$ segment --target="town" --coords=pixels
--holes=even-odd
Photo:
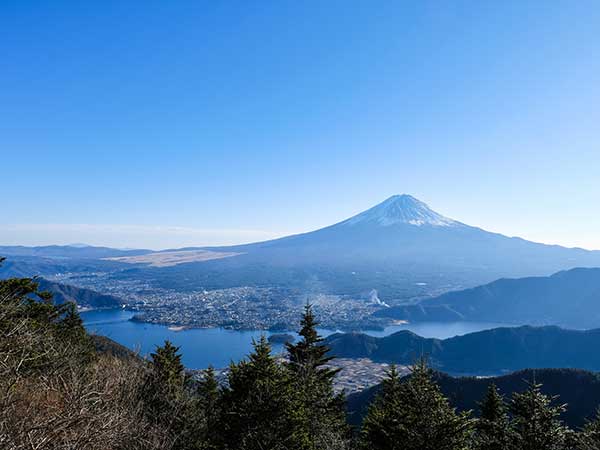
[[[54,281],[65,283],[115,296],[122,300],[122,307],[136,312],[132,320],[181,328],[198,328],[219,327],[238,330],[249,329],[279,331],[296,329],[302,309],[306,303],[312,304],[316,313],[321,320],[320,327],[333,330],[381,329],[390,323],[388,319],[373,316],[374,312],[383,307],[372,295],[356,298],[346,296],[318,293],[307,293],[294,289],[275,287],[261,287],[245,286],[225,289],[180,291],[153,286],[149,281],[114,277],[112,272],[96,272],[94,273],[63,273],[50,277]]]

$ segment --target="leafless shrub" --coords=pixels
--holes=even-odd
[[[3,397],[0,415],[0,447],[9,450],[36,449],[118,450],[169,449],[173,443],[168,431],[147,422],[144,417],[141,390],[145,375],[143,366],[136,362],[121,360],[111,356],[102,356],[88,367],[69,367],[57,374],[22,378],[11,384],[8,396]]]

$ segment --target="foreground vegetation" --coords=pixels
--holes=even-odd
[[[393,367],[378,395],[369,408],[361,428],[353,430],[346,424],[344,398],[333,391],[334,370],[327,367],[327,351],[316,331],[316,322],[310,306],[306,307],[298,344],[287,344],[288,360],[276,361],[265,338],[258,340],[247,360],[231,365],[226,386],[218,386],[213,369],[208,369],[200,381],[192,380],[183,367],[178,348],[167,342],[146,360],[125,352],[97,351],[91,338],[85,331],[73,303],[56,305],[49,294],[41,292],[33,279],[10,279],[0,281],[0,449],[141,449],[342,450],[346,449],[419,450],[600,450],[600,420],[591,421],[582,430],[572,431],[559,419],[566,406],[542,393],[538,384],[532,383],[527,390],[506,401],[492,384],[482,402],[478,419],[469,412],[457,413],[442,394],[424,360],[416,362],[411,376],[402,380]]]

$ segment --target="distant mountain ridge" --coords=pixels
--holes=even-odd
[[[417,305],[399,306],[379,311],[376,315],[411,321],[490,321],[510,323],[551,324],[581,328],[600,327],[600,268],[577,268],[566,271],[562,271],[548,277],[532,277],[516,279],[501,279],[485,285],[465,290],[450,292],[429,300],[424,300]]]
[[[74,244],[70,245],[54,245],[30,247],[22,246],[0,246],[0,255],[7,256],[41,257],[52,258],[72,258],[95,259],[141,255],[153,252],[152,251],[143,249],[125,250],[117,249],[106,247],[98,247],[81,244]]]
[[[422,356],[426,356],[434,369],[455,374],[468,374],[491,375],[528,368],[578,368],[600,372],[600,353],[596,351],[600,346],[600,329],[583,331],[563,329],[555,326],[539,327],[523,326],[512,328],[498,328],[445,339],[424,338],[409,331],[401,331],[385,337],[379,338],[360,333],[335,334],[327,337],[325,342],[333,356],[352,358],[369,358],[376,361],[409,365]]]

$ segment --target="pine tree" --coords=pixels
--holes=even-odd
[[[10,375],[19,377],[40,374],[56,373],[68,369],[83,370],[94,358],[95,354],[92,342],[85,330],[74,303],[55,304],[51,293],[38,290],[38,284],[34,278],[10,278],[0,280],[0,354],[6,355],[6,359],[2,359],[1,370],[12,366],[12,359],[16,357],[14,370],[10,370]],[[30,354],[17,362],[19,354]],[[0,266],[5,259],[0,257]],[[0,375],[6,375],[0,371]]]
[[[170,341],[166,340],[162,347],[157,347],[156,352],[151,354],[153,371],[156,381],[171,389],[174,394],[180,392],[183,387],[186,380],[184,367],[181,361],[181,355],[178,353],[180,348],[173,345]]]
[[[289,366],[291,370],[304,377],[315,376],[321,381],[331,382],[340,369],[334,369],[324,366],[334,358],[327,355],[329,348],[321,344],[324,340],[318,333],[317,329],[318,324],[312,310],[312,304],[305,305],[304,313],[301,320],[301,329],[299,332],[301,339],[297,344],[289,343],[286,344],[290,362]]]
[[[58,332],[65,338],[82,342],[89,341],[89,338],[83,325],[83,321],[80,316],[77,310],[77,305],[74,303],[68,302],[59,306],[60,319],[57,325]],[[93,349],[90,342],[87,360],[91,360]]]
[[[595,417],[591,420],[587,421],[585,425],[579,434],[578,439],[578,450],[600,450],[600,407],[596,412]]]
[[[415,366],[410,377],[405,381],[400,381],[395,368],[391,370],[380,394],[370,408],[363,423],[362,436],[362,444],[364,449],[383,450],[461,450],[468,448],[471,431],[471,421],[468,417],[468,413],[457,414],[442,394],[434,381],[425,361],[421,360]]]
[[[495,384],[491,383],[488,388],[485,398],[480,404],[481,412],[480,417],[476,423],[476,429],[477,433],[474,447],[478,450],[507,450],[511,447],[512,439],[510,429],[510,423],[508,415],[508,408],[503,398],[500,394]]]
[[[301,421],[307,449],[319,449],[331,446],[331,440],[341,443],[345,441],[348,430],[346,423],[343,396],[334,394],[333,379],[340,369],[334,369],[326,366],[333,358],[327,355],[329,348],[323,345],[323,338],[318,334],[317,329],[318,324],[313,313],[311,304],[306,304],[301,322],[300,341],[295,344],[291,343],[286,344],[289,357],[289,362],[287,366],[291,373],[297,401],[297,417]]]
[[[206,415],[213,415],[214,410],[218,407],[219,393],[219,385],[216,377],[214,368],[210,366],[204,371],[204,375],[198,384],[198,394],[202,402],[203,407],[209,414]]]
[[[151,354],[151,363],[147,381],[144,387],[145,413],[149,421],[168,430],[172,438],[172,449],[178,449],[188,448],[192,442],[196,442],[196,430],[190,429],[192,410],[192,400],[187,388],[190,380],[181,361],[181,356],[177,347],[167,340],[162,347],[157,347],[156,351]]]
[[[223,392],[222,413],[221,448],[232,450],[292,450],[302,448],[302,442],[295,417],[293,392],[288,370],[273,358],[270,346],[263,335],[258,342],[254,342],[254,351],[249,355],[249,359],[236,364],[231,364],[228,377],[229,385]]]
[[[381,391],[369,408],[368,413],[363,422],[362,435],[362,440],[363,448],[367,449],[371,448],[376,449],[393,449],[396,444],[394,441],[393,430],[397,424],[396,419],[401,397],[400,392],[400,377],[395,365],[392,365],[385,378],[382,383]]]
[[[220,396],[219,385],[215,375],[214,367],[210,366],[204,372],[203,377],[198,383],[196,401],[196,413],[194,417],[195,421],[194,425],[197,430],[198,438],[198,443],[196,447],[202,449],[217,449],[219,441],[219,434],[222,430],[219,422],[220,416]]]
[[[513,424],[515,432],[515,446],[520,450],[564,450],[569,436],[568,429],[561,423],[560,416],[566,409],[566,405],[553,405],[558,397],[554,396],[550,397],[545,395],[541,391],[541,384],[528,383],[528,388],[525,392],[514,394],[511,405],[511,410],[513,417]]]

